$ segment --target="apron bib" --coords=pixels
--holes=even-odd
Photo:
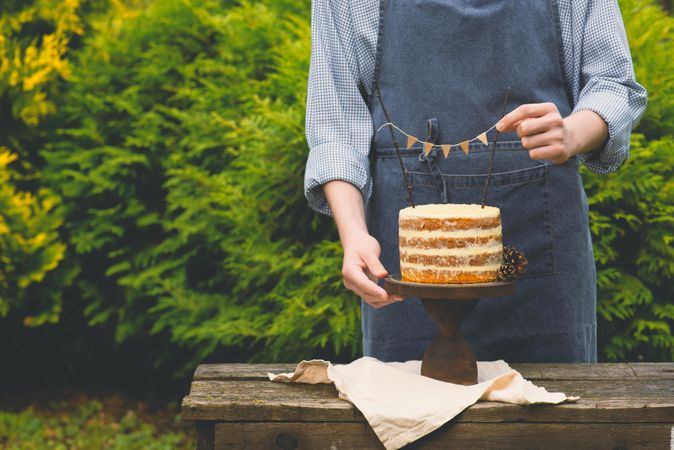
[[[382,97],[394,123],[410,134],[437,143],[458,142],[475,136],[498,121],[507,87],[512,89],[506,112],[524,103],[554,102],[564,117],[572,112],[572,102],[562,75],[559,42],[560,25],[555,0],[381,0],[379,29],[374,81],[380,83]],[[588,220],[588,207],[576,157],[561,165],[530,159],[515,133],[500,134],[487,204],[501,208],[504,245],[511,245],[524,252],[530,263],[526,275],[518,281],[516,296],[481,299],[461,328],[479,360],[505,359],[511,362],[596,362],[596,277]],[[426,158],[420,145],[400,150],[413,187],[415,203],[481,203],[491,149],[478,142],[471,144],[468,156],[453,147],[447,160],[437,147]],[[375,309],[361,299],[364,355],[387,361],[419,360],[438,329],[416,297]],[[369,231],[382,245],[381,261],[390,274],[399,272],[398,231],[398,210],[408,206],[399,165],[388,129],[382,129],[373,138],[371,154],[373,193],[366,210]],[[386,121],[373,87],[368,101],[375,130]]]

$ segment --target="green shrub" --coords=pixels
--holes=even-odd
[[[57,322],[62,306],[62,288],[77,269],[71,266],[55,272],[56,267],[63,263],[66,246],[60,240],[58,233],[61,223],[58,197],[41,185],[39,171],[35,165],[40,138],[37,128],[56,107],[52,97],[57,95],[59,82],[70,75],[70,65],[67,55],[71,41],[83,32],[79,1],[62,2],[51,0],[7,1],[0,4],[0,111],[2,115],[0,122],[0,319],[14,312],[27,327]]]
[[[92,16],[86,21],[87,31],[72,55],[67,79],[49,100],[59,107],[14,141],[29,149],[25,142],[38,142],[44,166],[29,175],[59,198],[61,219],[53,219],[67,248],[65,259],[51,273],[62,282],[55,288],[45,280],[33,283],[36,287],[50,286],[55,295],[68,291],[71,306],[81,303],[90,325],[113,335],[118,342],[168,336],[175,346],[193,349],[195,362],[224,349],[239,351],[232,359],[290,361],[324,355],[337,359],[349,359],[360,354],[359,299],[343,288],[340,271],[342,254],[331,219],[310,212],[301,189],[307,151],[304,135],[304,107],[310,48],[309,0],[242,1],[210,0],[170,0],[149,2],[113,2],[108,14]],[[673,108],[671,19],[646,0],[623,0],[622,5],[639,81],[648,88],[651,103],[634,140],[631,159],[619,172],[604,177],[583,173],[591,204],[591,221],[599,272],[600,345],[605,359],[672,359],[672,208],[671,187]],[[158,363],[175,358],[174,351],[160,346],[147,357]]]
[[[228,9],[220,2],[169,1],[156,3],[126,21],[101,21],[78,55],[69,89],[61,100],[56,122],[63,124],[44,151],[46,183],[62,197],[67,215],[63,227],[81,272],[76,282],[87,301],[86,313],[92,324],[114,324],[118,341],[167,329],[178,343],[196,347],[201,358],[221,346],[248,347],[258,341],[264,350],[257,357],[292,359],[311,355],[316,348],[328,347],[337,352],[357,348],[358,314],[356,299],[341,288],[340,250],[329,222],[312,214],[302,196],[302,177],[306,147],[303,136],[304,106],[309,49],[308,3],[278,2],[273,7],[247,2]],[[292,11],[304,7],[302,17]]]
[[[667,135],[674,135],[674,60],[672,56],[674,52],[674,18],[665,14],[657,4],[648,0],[621,0],[620,4],[624,19],[634,64],[636,78],[648,91],[648,107],[645,115],[639,124],[639,131],[644,134],[650,139],[655,139]]]
[[[671,174],[674,163],[674,138],[668,137],[646,143],[641,135],[633,135],[630,159],[621,170],[609,176],[598,176],[585,173],[586,188],[590,194],[590,220],[598,269],[598,307],[600,330],[600,349],[608,360],[674,360],[674,312],[672,279],[674,275],[674,183]]]
[[[7,316],[11,308],[18,308],[25,314],[24,325],[36,326],[46,322],[55,322],[58,318],[62,300],[59,291],[51,293],[41,288],[47,283],[42,284],[47,274],[55,268],[65,256],[65,245],[59,241],[58,230],[61,225],[60,215],[56,208],[56,198],[43,189],[34,195],[29,192],[19,191],[14,186],[13,174],[7,166],[16,159],[15,155],[0,147],[0,318]]]
[[[169,425],[170,429],[159,429],[132,409],[128,409],[121,414],[112,408],[112,404],[106,407],[99,400],[87,400],[76,402],[55,402],[48,406],[43,405],[40,410],[30,407],[18,412],[0,411],[0,446],[7,450],[57,449],[82,450],[163,450],[184,449],[190,447],[189,438],[184,432],[176,430],[176,426]]]
[[[47,0],[36,0],[27,2],[7,1],[0,8],[0,94],[6,94],[10,100],[12,116],[29,125],[36,125],[48,114],[56,110],[52,97],[57,80],[68,78],[71,68],[66,56],[69,44],[73,37],[84,32],[79,14],[80,0],[63,1]]]
[[[674,162],[674,45],[672,38],[674,20],[651,2],[643,0],[621,0],[621,6],[632,51],[637,80],[645,86],[649,94],[649,105],[632,139],[631,155],[627,163],[616,173],[600,176],[583,171],[590,207],[590,220],[598,272],[599,353],[607,360],[674,360],[674,291],[672,284],[674,274],[674,182],[671,175]]]

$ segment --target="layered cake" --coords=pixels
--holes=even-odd
[[[497,274],[503,260],[502,231],[499,208],[472,204],[428,204],[402,209],[399,214],[399,237],[400,265],[402,280],[410,282],[457,284],[491,282],[497,281]]]

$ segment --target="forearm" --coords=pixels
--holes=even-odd
[[[609,137],[607,125],[603,118],[593,111],[587,110],[580,110],[564,118],[564,123],[570,134],[570,152],[569,156],[586,153],[604,146]]]
[[[348,182],[340,180],[333,180],[323,185],[323,191],[327,200],[333,215],[342,244],[348,241],[350,237],[362,232],[367,233],[367,229],[364,208],[363,196],[359,189],[352,184]]]

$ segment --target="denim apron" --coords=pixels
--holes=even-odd
[[[507,86],[512,89],[506,112],[526,103],[554,102],[564,118],[572,112],[572,103],[561,71],[560,27],[556,0],[381,0],[374,80],[379,83],[384,104],[396,126],[419,138],[437,143],[455,143],[469,139],[495,124],[500,117]],[[596,277],[588,220],[588,206],[576,157],[561,165],[531,159],[515,133],[500,134],[487,203],[501,209],[504,243],[524,252],[529,261],[527,274],[519,280],[515,296],[481,299],[461,328],[479,360],[505,359],[510,362],[596,362]],[[467,155],[454,146],[447,160],[437,146],[426,158],[420,144],[406,150],[406,138],[398,133],[404,165],[408,171],[416,203],[481,203],[491,149],[478,142],[471,144]],[[387,361],[421,360],[426,347],[438,331],[417,297],[375,309],[361,299],[364,355]],[[388,128],[383,128],[374,135],[370,157],[374,191],[366,209],[368,229],[381,245],[381,261],[390,274],[399,272],[398,211],[408,205],[399,164]],[[375,129],[387,122],[373,85],[368,102]]]

